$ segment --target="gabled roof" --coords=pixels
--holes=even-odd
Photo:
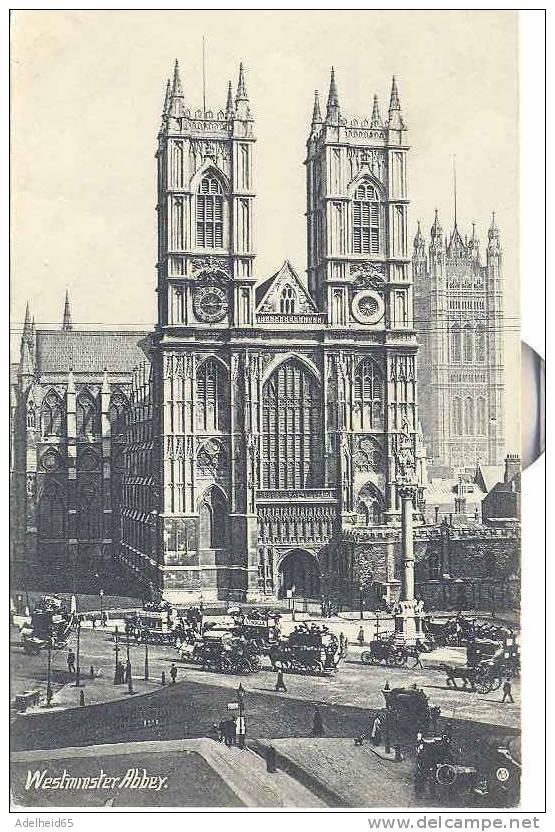
[[[150,333],[143,331],[84,331],[38,330],[36,334],[36,345],[37,367],[39,373],[66,373],[71,369],[76,372],[100,374],[104,371],[115,373],[130,373],[134,367],[145,361],[145,355],[139,343]]]
[[[289,285],[294,289],[296,296],[296,314],[317,312],[316,305],[296,272],[289,261],[285,260],[280,269],[270,277],[258,284],[255,289],[256,307],[259,312],[280,312],[279,296],[285,285]]]
[[[478,463],[475,480],[482,486],[483,490],[487,493],[498,483],[503,481],[504,468],[503,465],[487,465]]]

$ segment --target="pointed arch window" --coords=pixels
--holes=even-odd
[[[294,314],[295,312],[297,296],[292,286],[286,286],[281,290],[280,301],[280,312],[283,314]]]
[[[359,363],[356,370],[354,381],[354,413],[355,429],[362,430],[381,427],[383,422],[383,377],[375,362],[370,358],[364,358]]]
[[[222,184],[215,176],[209,174],[203,178],[199,186],[196,199],[196,245],[205,248],[223,248],[224,242],[223,233],[224,198]]]
[[[476,327],[475,344],[475,355],[477,363],[484,363],[486,356],[486,335],[484,326],[480,324]]]
[[[64,538],[67,512],[64,495],[58,483],[52,482],[47,482],[44,487],[40,500],[38,510],[38,532],[40,537],[50,539],[60,539]]]
[[[79,540],[98,540],[101,536],[101,508],[98,493],[93,484],[85,484],[80,487],[77,511],[77,536]]]
[[[461,363],[462,347],[461,331],[459,325],[454,325],[451,330],[451,363]]]
[[[52,436],[62,436],[62,430],[63,402],[56,392],[50,391],[46,396],[43,402],[41,410],[41,432],[43,437]]]
[[[382,518],[382,514],[384,509],[382,496],[376,487],[371,483],[367,483],[359,492],[356,508],[358,524],[363,526],[376,525],[380,523]]]
[[[453,434],[457,436],[462,435],[462,404],[460,398],[456,397],[452,401],[452,426]]]
[[[203,431],[219,431],[226,430],[229,423],[228,416],[229,388],[227,370],[217,361],[213,359],[206,359],[198,369],[196,379],[196,418],[197,428]]]
[[[129,403],[127,399],[122,393],[116,392],[111,397],[109,409],[109,418],[111,429],[111,434],[112,438],[122,436],[125,432]]]
[[[288,489],[318,487],[319,483],[322,454],[320,386],[313,375],[297,359],[290,359],[279,366],[265,383],[263,387],[263,415],[262,454],[263,460],[262,487],[269,489]]]
[[[77,398],[76,407],[76,429],[78,438],[93,438],[99,434],[99,423],[97,403],[91,394],[87,391],[83,391]]]
[[[466,325],[464,329],[464,359],[465,363],[472,363],[474,358],[474,345],[473,330],[470,325]]]
[[[465,433],[470,436],[473,436],[475,432],[474,403],[472,397],[467,397],[465,401]]]
[[[476,412],[477,434],[482,436],[486,434],[486,402],[484,397],[480,396],[477,400],[476,407]]]
[[[228,510],[227,501],[222,493],[216,488],[212,488],[204,495],[199,508],[200,549],[212,549],[225,548],[228,542]]]
[[[377,191],[371,184],[366,183],[358,186],[355,190],[353,204],[353,252],[359,254],[379,254],[380,242],[380,205]]]

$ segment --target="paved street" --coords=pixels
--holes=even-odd
[[[125,686],[113,686],[114,644],[111,632],[83,628],[81,635],[81,663],[87,707],[78,708],[78,694],[66,669],[67,649],[52,654],[52,674],[55,690],[52,712],[45,714],[44,703],[26,715],[14,717],[12,741],[14,750],[58,748],[63,745],[84,746],[93,744],[126,743],[137,741],[190,741],[211,735],[211,726],[226,716],[226,703],[235,700],[239,681],[245,689],[248,741],[274,742],[293,765],[298,764],[309,785],[314,774],[333,791],[343,776],[353,784],[344,794],[348,805],[362,805],[370,800],[373,788],[386,805],[409,805],[415,799],[412,782],[413,748],[405,746],[406,761],[400,765],[381,761],[366,745],[363,751],[354,748],[353,737],[365,730],[376,711],[383,707],[382,689],[387,679],[392,688],[417,683],[442,710],[440,726],[449,720],[457,739],[467,749],[467,755],[478,760],[485,745],[504,744],[519,731],[519,684],[514,684],[515,705],[502,705],[500,690],[487,695],[449,689],[438,663],[463,664],[466,659],[462,648],[447,648],[422,657],[424,669],[410,670],[362,666],[359,645],[352,642],[359,623],[331,622],[327,626],[347,634],[351,642],[347,658],[333,677],[286,674],[287,693],[274,692],[275,677],[268,665],[259,673],[243,677],[203,671],[181,660],[175,649],[149,645],[149,683],[142,680],[145,646],[131,646],[130,651],[134,675],[134,696],[127,695]],[[28,657],[22,652],[16,628],[11,631],[12,695],[25,689],[45,687],[46,653]],[[320,749],[310,737],[315,704],[320,707],[325,727],[325,742]],[[178,683],[162,687],[160,680],[163,669],[168,680],[172,660],[178,665]],[[229,783],[229,771],[242,769],[241,758],[231,757],[223,783]],[[214,755],[200,754],[204,763],[218,773]],[[360,778],[351,778],[349,772],[357,757]],[[196,760],[190,764],[203,782],[202,764]],[[214,792],[227,805],[234,805],[216,786]],[[222,748],[211,739],[204,739],[205,747]],[[95,674],[92,680],[87,672],[92,664]],[[125,658],[125,645],[121,645],[121,659]],[[284,621],[284,631],[294,625]]]

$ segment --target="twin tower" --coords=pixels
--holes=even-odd
[[[254,204],[254,126],[243,65],[235,89],[230,82],[225,107],[217,111],[192,109],[176,63],[172,83],[168,82],[158,142],[158,323],[152,340],[150,388],[137,384],[133,412],[154,414],[150,427],[138,426],[127,456],[121,557],[154,591],[176,600],[196,591],[207,597],[239,599],[281,595],[294,586],[299,596],[350,596],[358,582],[359,564],[351,533],[355,526],[374,527],[376,574],[383,573],[384,593],[395,579],[395,546],[403,483],[418,480],[416,380],[416,339],[413,327],[412,275],[407,247],[407,142],[396,83],[393,79],[387,115],[382,119],[376,98],[366,117],[347,120],[342,112],[333,69],[324,113],[316,96],[307,145],[307,206],[308,280],[299,277],[287,259],[274,275],[255,275]],[[145,502],[145,459],[157,476]]]

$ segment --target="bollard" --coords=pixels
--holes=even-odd
[[[277,768],[276,763],[276,752],[274,747],[270,745],[266,749],[266,768],[269,773],[275,773]]]

